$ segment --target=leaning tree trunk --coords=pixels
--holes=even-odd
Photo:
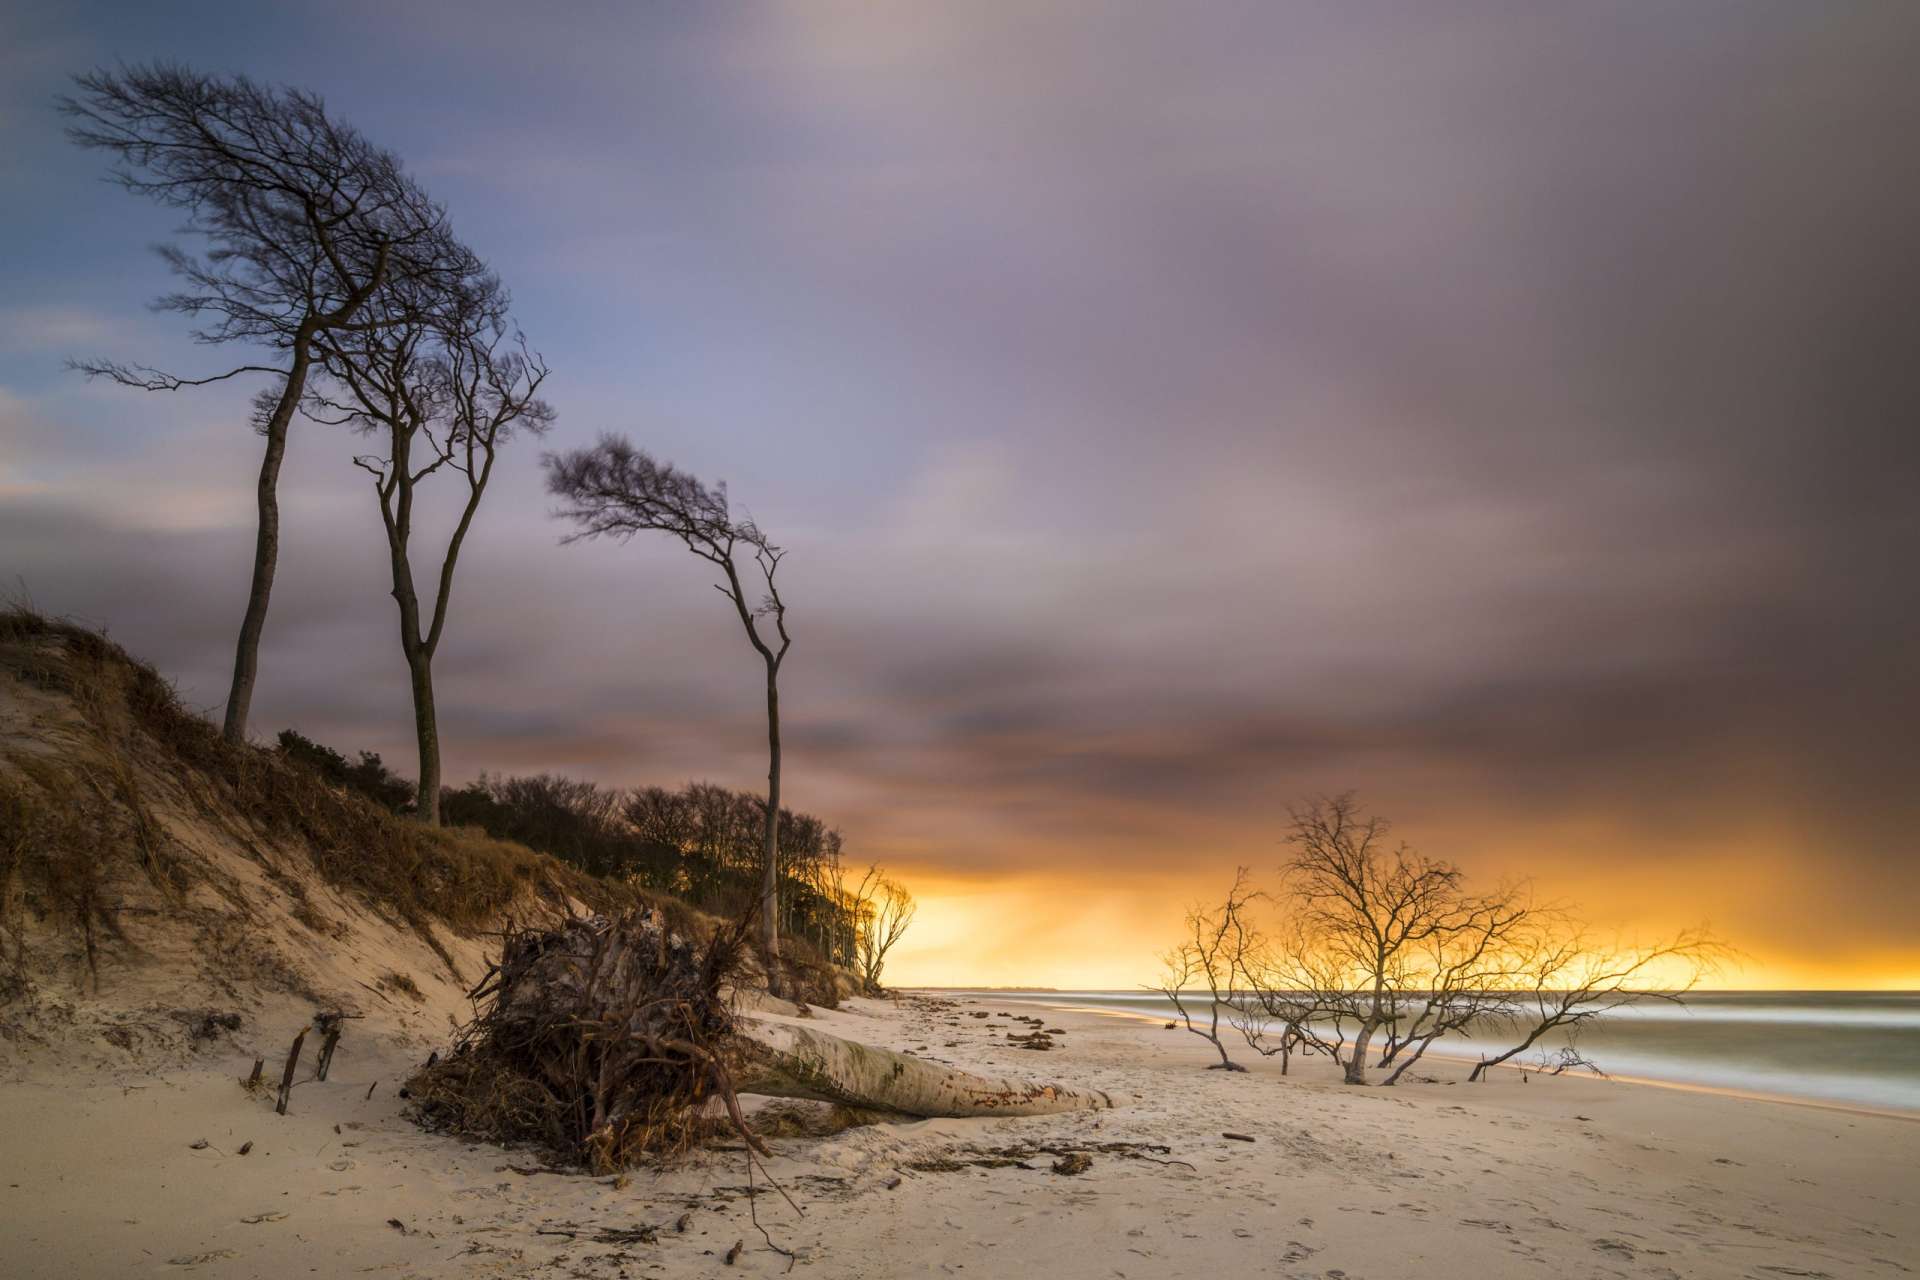
[[[791,1025],[742,1019],[737,1023],[731,1051],[733,1082],[738,1092],[820,1101],[919,1117],[1023,1116],[1111,1108],[1112,1100],[1105,1092],[1074,1090],[1030,1081],[986,1078],[866,1044]]]
[[[1520,1043],[1490,1059],[1483,1057],[1472,1070],[1468,1078],[1469,1083],[1480,1082],[1490,1068],[1499,1066],[1530,1048],[1545,1032],[1551,1024],[1543,1023],[1531,1031]]]
[[[310,362],[310,335],[303,329],[295,339],[292,362],[283,391],[265,424],[266,448],[257,484],[258,519],[255,555],[249,597],[236,647],[234,671],[223,722],[223,738],[233,745],[245,743],[251,700],[257,676],[259,650],[276,569],[279,534],[277,483],[284,457],[289,426],[304,389]]]

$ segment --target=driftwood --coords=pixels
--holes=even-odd
[[[787,1024],[740,1019],[729,1051],[735,1088],[739,1092],[833,1103],[857,1108],[922,1117],[1022,1116],[1111,1108],[1111,1097],[1099,1091],[1079,1091],[1027,1081],[985,1078],[870,1045]]]
[[[705,1104],[715,1101],[750,1149],[766,1154],[737,1101],[740,1093],[817,1100],[869,1111],[929,1117],[1016,1116],[1110,1107],[1108,1095],[1016,1080],[989,1079],[807,1028],[735,1014],[723,994],[739,960],[748,925],[744,921],[700,941],[672,932],[657,912],[639,911],[615,917],[573,918],[552,929],[513,931],[504,940],[501,960],[472,994],[480,1011],[450,1055],[426,1065],[406,1083],[416,1119],[429,1127],[495,1141],[532,1141],[599,1171],[612,1171],[649,1152],[677,1150],[706,1132]]]

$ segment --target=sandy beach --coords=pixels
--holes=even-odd
[[[725,1274],[728,1249],[745,1242],[733,1269],[748,1274],[1109,1277],[1252,1275],[1315,1277],[1459,1276],[1864,1277],[1905,1275],[1920,1265],[1915,1223],[1920,1196],[1920,1124],[1900,1118],[1569,1077],[1347,1089],[1318,1066],[1285,1079],[1263,1063],[1239,1076],[1210,1070],[1199,1040],[1135,1018],[1043,1010],[1023,1002],[908,995],[814,1012],[809,1025],[983,1072],[1037,1076],[1109,1091],[1114,1110],[1050,1117],[873,1124],[822,1137],[777,1137],[769,1169],[805,1216],[750,1175],[739,1151],[711,1150],[625,1180],[546,1171],[536,1154],[473,1146],[424,1133],[403,1117],[395,1086],[433,1036],[431,1009],[408,1029],[375,1021],[343,1041],[328,1081],[300,1085],[286,1118],[237,1085],[251,1063],[244,1034],[188,1067],[153,1074],[15,1055],[0,1093],[0,1273],[11,1277],[381,1275],[681,1276]],[[1061,1031],[1047,1053],[1008,1044],[1030,1015]],[[1092,1159],[1075,1177],[1051,1171],[1073,1149]]]

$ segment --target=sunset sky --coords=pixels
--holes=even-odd
[[[902,875],[925,905],[889,976],[897,982],[1125,986],[1148,980],[1186,902],[1280,861],[1286,806],[1315,792],[1356,789],[1408,839],[1489,879],[1520,874],[1630,933],[1709,921],[1748,956],[1727,985],[1920,986],[1920,74],[1920,6],[1889,3],[918,4],[394,5],[10,4],[0,14],[0,571],[44,608],[100,623],[211,710],[224,695],[252,545],[259,441],[246,430],[247,385],[157,397],[81,381],[62,361],[90,354],[209,372],[226,360],[145,307],[170,281],[150,249],[178,220],[103,183],[104,160],[67,145],[51,103],[72,71],[158,57],[305,86],[404,160],[510,283],[525,332],[552,364],[557,449],[615,430],[730,490],[790,550],[787,798]],[[530,446],[508,455],[467,549],[436,677],[449,776],[555,770],[608,782],[765,784],[757,664],[694,561],[670,543],[561,547]],[[299,424],[283,481],[284,547],[252,719],[413,769],[411,723],[379,523],[348,434]]]

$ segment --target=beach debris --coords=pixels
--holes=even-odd
[[[293,1041],[286,1060],[275,1109],[277,1114],[286,1115],[294,1077],[301,1051],[308,1028],[302,1028]]]
[[[500,960],[472,994],[480,1010],[452,1053],[407,1081],[414,1117],[426,1127],[501,1142],[535,1142],[598,1173],[614,1173],[645,1153],[678,1151],[712,1131],[713,1122],[700,1119],[702,1105],[715,1098],[752,1151],[768,1154],[738,1106],[738,1093],[809,1100],[869,1111],[929,1117],[1020,1116],[1111,1107],[1109,1095],[1020,1080],[987,1078],[801,1025],[737,1015],[724,994],[743,951],[749,925],[743,920],[699,941],[678,933],[654,909],[641,909],[614,916],[575,917],[551,928],[518,930],[505,937]]]
[[[690,1211],[684,1213],[675,1221],[673,1229],[676,1233],[683,1234],[688,1230],[691,1224],[693,1215]]]
[[[951,1173],[973,1168],[1017,1168],[1039,1172],[1038,1167],[1030,1162],[1042,1156],[1055,1156],[1052,1172],[1074,1177],[1091,1165],[1091,1156],[1098,1154],[1196,1170],[1190,1162],[1171,1158],[1171,1148],[1165,1145],[1145,1142],[1107,1142],[1082,1144],[1020,1144],[999,1148],[983,1148],[971,1145],[952,1149],[949,1153],[906,1163],[904,1168],[919,1173]]]
[[[240,1156],[245,1156],[249,1154],[253,1148],[254,1142],[249,1139],[238,1148],[237,1153]]]
[[[316,1064],[315,1080],[325,1081],[341,1034],[343,1021],[348,1015],[338,1010],[319,1014],[314,1018],[314,1026],[323,1035]]]
[[[249,1077],[244,1082],[242,1086],[250,1090],[256,1090],[262,1086],[262,1078],[265,1062],[264,1058],[256,1057]]]
[[[1008,1043],[1023,1049],[1038,1051],[1050,1051],[1054,1046],[1053,1041],[1047,1033],[1036,1031],[1023,1036],[1008,1032]]]
[[[736,1265],[744,1249],[744,1239],[737,1240],[724,1256],[723,1261],[725,1265],[730,1266]]]
[[[364,1100],[370,1100],[379,1082],[377,1079],[370,1084]]]
[[[168,1259],[169,1265],[185,1267],[192,1267],[236,1257],[236,1251],[229,1249],[219,1249],[200,1253],[181,1255]]]
[[[240,1220],[243,1224],[254,1225],[283,1220],[289,1216],[286,1212],[278,1212],[270,1211],[242,1217]]]
[[[535,1235],[564,1236],[571,1240],[584,1236],[593,1243],[614,1244],[657,1243],[659,1228],[650,1224],[631,1228],[601,1227],[589,1229],[574,1223],[565,1223],[537,1229]]]
[[[386,1224],[394,1229],[404,1236],[413,1233],[399,1218],[390,1218],[386,1220]]]
[[[208,1140],[201,1138],[189,1144],[191,1150],[206,1150],[210,1145]]]
[[[1221,1134],[1221,1138],[1237,1141],[1251,1143],[1257,1141],[1253,1136],[1235,1132],[1226,1131]]]
[[[428,1128],[504,1143],[531,1142],[597,1173],[615,1173],[646,1153],[678,1151],[707,1132],[698,1110],[710,1099],[719,1098],[742,1136],[749,1135],[723,1051],[734,1020],[722,990],[741,957],[747,928],[740,922],[699,943],[671,929],[658,911],[639,909],[617,915],[575,917],[548,929],[526,928],[507,933],[499,960],[471,994],[481,1011],[463,1030],[453,1053],[429,1061],[406,1084],[414,1118]]]

